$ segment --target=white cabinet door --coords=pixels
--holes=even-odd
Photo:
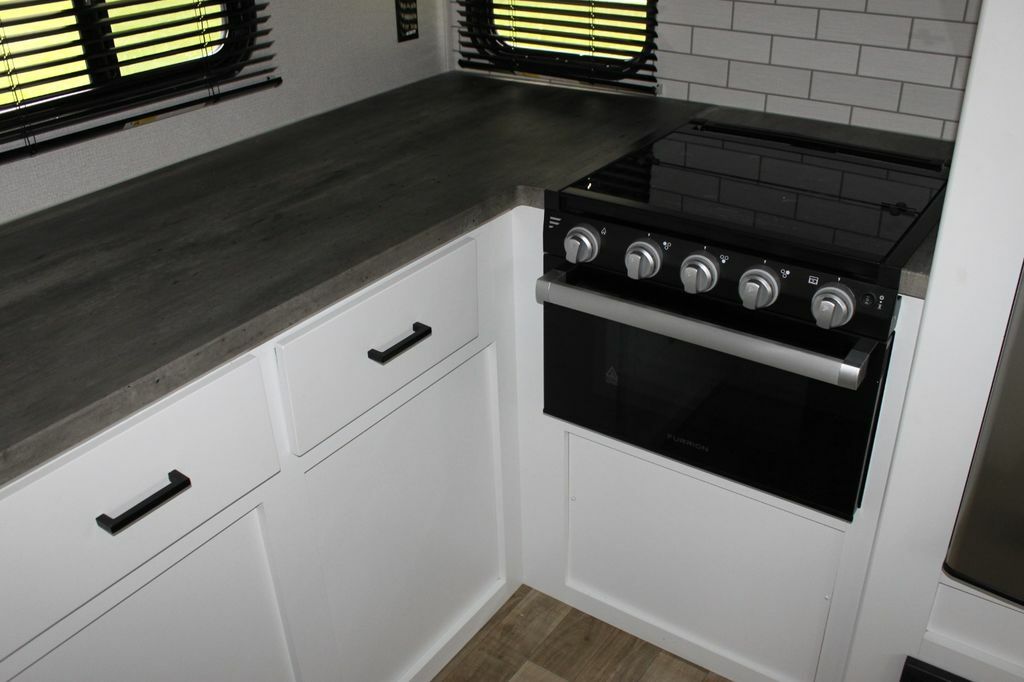
[[[781,681],[814,680],[843,539],[840,531],[750,498],[576,436],[569,437],[569,561],[567,585],[708,648],[761,673],[763,679]]]
[[[338,642],[341,680],[381,682],[413,676],[493,594],[504,578],[496,458],[496,406],[493,355],[484,351],[451,372],[309,471],[307,475],[308,490],[318,528],[325,579]]]
[[[18,682],[38,681],[111,682],[142,680],[149,682],[231,682],[281,682],[295,679],[269,568],[258,511],[253,511],[225,529],[15,677]]]

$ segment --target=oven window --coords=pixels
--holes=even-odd
[[[866,378],[858,391],[842,388],[550,304],[545,305],[545,413],[848,520],[857,507],[873,429],[887,349],[881,343],[873,354]]]

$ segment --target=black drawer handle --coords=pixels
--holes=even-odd
[[[134,523],[192,486],[189,478],[175,469],[168,473],[169,484],[144,500],[135,505],[117,517],[112,518],[106,514],[102,514],[96,518],[97,524],[111,535],[115,535],[125,528]]]
[[[381,364],[386,364],[399,355],[417,344],[428,337],[432,334],[432,327],[415,321],[412,326],[413,332],[407,337],[403,339],[391,347],[383,351],[372,349],[368,351],[368,357],[372,360]]]

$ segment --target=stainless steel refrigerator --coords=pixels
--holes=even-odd
[[[1017,293],[960,509],[944,568],[951,575],[1000,597],[1024,605],[1024,277],[1022,277]]]

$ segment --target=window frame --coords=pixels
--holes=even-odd
[[[30,104],[16,103],[0,107],[0,128],[12,121],[21,122],[28,131],[41,122],[57,120],[62,114],[71,115],[86,111],[92,112],[90,116],[84,116],[83,124],[90,118],[100,118],[133,108],[153,105],[176,96],[170,91],[179,85],[183,92],[209,87],[213,88],[241,72],[252,55],[257,43],[261,14],[259,0],[220,0],[225,18],[223,42],[214,54],[160,67],[134,74],[122,75],[118,67],[118,53],[136,49],[131,45],[116,49],[110,28],[116,23],[109,20],[105,9],[86,6],[87,0],[72,0],[75,22],[72,26],[77,32],[82,45],[82,59],[90,82],[85,91],[65,93],[57,92],[50,97]],[[39,4],[45,4],[48,0],[38,0]]]
[[[656,35],[653,29],[657,24],[657,0],[647,0],[644,8],[647,14],[646,23],[653,28],[641,50],[627,60],[581,55],[574,55],[543,50],[511,47],[500,37],[495,19],[493,0],[463,0],[466,11],[465,26],[470,29],[469,38],[473,48],[485,59],[492,58],[513,64],[513,70],[556,77],[570,78],[586,82],[612,82],[633,77],[644,64],[652,61],[656,47]],[[474,16],[474,20],[469,19],[470,14]]]

